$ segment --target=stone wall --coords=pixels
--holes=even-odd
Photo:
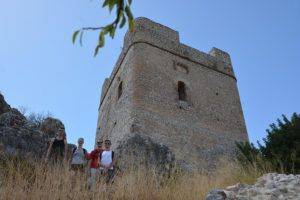
[[[119,66],[118,71],[113,74],[111,78],[106,80],[105,83],[106,87],[102,87],[102,95],[104,96],[99,107],[99,115],[97,129],[96,140],[99,138],[110,138],[113,142],[114,148],[130,131],[130,121],[132,121],[130,114],[132,110],[133,86],[132,77],[133,73],[130,64],[134,58],[133,50],[129,50],[121,65]],[[118,88],[121,81],[123,86],[122,91],[122,95],[118,99]]]
[[[233,157],[235,147],[234,142],[248,140],[248,138],[234,73],[232,68],[229,54],[216,48],[214,48],[207,54],[180,43],[178,32],[145,18],[137,18],[135,22],[135,31],[126,33],[123,50],[110,77],[104,84],[100,101],[96,138],[111,138],[114,149],[135,135],[148,138],[155,143],[165,146],[175,155],[176,163],[184,163],[184,169],[207,168],[214,166],[219,158],[223,156]],[[186,101],[180,101],[178,94],[178,81],[185,83]],[[118,100],[118,88],[122,81],[122,95]]]

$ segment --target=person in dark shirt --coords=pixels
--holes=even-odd
[[[49,160],[49,159],[54,163],[61,163],[66,160],[67,148],[67,143],[65,131],[64,129],[60,128],[55,138],[51,139],[50,142],[47,152],[45,160],[46,164]]]

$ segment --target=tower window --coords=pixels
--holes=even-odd
[[[184,82],[180,81],[178,81],[178,90],[179,100],[182,101],[186,101],[186,87]]]
[[[118,99],[121,97],[123,88],[122,83],[123,82],[120,82],[118,88]]]

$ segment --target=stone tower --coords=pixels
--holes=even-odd
[[[208,54],[180,43],[178,32],[145,18],[136,18],[134,32],[127,32],[124,41],[124,46],[110,77],[106,79],[102,87],[97,128],[96,139],[110,138],[113,144],[113,148],[119,152],[125,152],[132,151],[133,155],[138,156],[146,162],[152,164],[176,164],[183,169],[208,168],[215,164],[218,159],[224,156],[232,156],[235,148],[235,141],[247,141],[248,137],[238,91],[236,78],[233,71],[229,54],[216,48],[212,48]]]

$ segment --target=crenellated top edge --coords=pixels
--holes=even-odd
[[[231,64],[231,60],[230,55],[226,52],[215,47],[214,47],[209,51],[209,55],[213,56],[220,60],[224,61],[226,63]]]
[[[168,39],[179,43],[179,35],[178,31],[176,31],[168,27],[161,24],[155,22],[147,18],[143,17],[139,17],[134,20],[135,24],[134,22],[136,28],[135,31],[143,31],[148,30],[146,31],[154,32],[158,35],[160,35],[163,37],[169,38]]]
[[[221,72],[235,78],[231,63],[230,55],[226,52],[217,48],[213,47],[209,53],[202,52],[194,48],[188,46],[184,44],[180,43],[179,35],[178,31],[176,31],[168,27],[161,24],[155,22],[147,18],[143,17],[139,17],[135,19],[135,27],[133,32],[127,31],[124,39],[124,43],[123,50],[126,51],[132,44],[144,42],[183,57],[185,57],[204,66]]]
[[[161,24],[155,22],[147,18],[143,17],[139,17],[134,20],[135,24],[134,31],[127,31],[124,38],[124,44],[120,55],[109,78],[105,80],[105,87],[102,88],[102,93],[100,101],[100,107],[105,96],[123,60],[131,46],[138,43],[145,43],[153,46],[191,61],[218,72],[229,76],[236,79],[234,73],[231,62],[230,55],[226,52],[221,50],[214,47],[207,53],[203,52],[191,47],[184,44],[180,43],[179,35],[178,31],[176,31],[168,27]]]

